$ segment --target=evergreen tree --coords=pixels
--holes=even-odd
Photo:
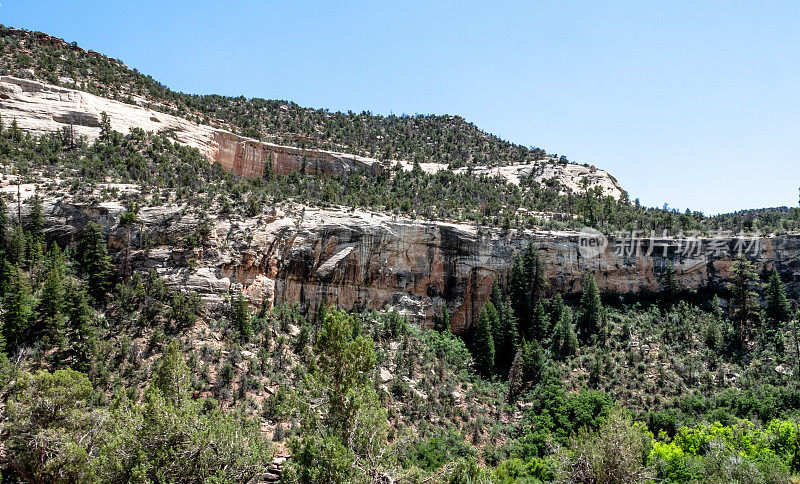
[[[518,349],[514,355],[508,376],[508,382],[509,390],[508,399],[513,402],[520,393],[524,385],[523,376],[523,362],[522,349]]]
[[[8,246],[6,261],[17,267],[23,267],[25,264],[27,247],[25,234],[20,224],[15,224],[12,230]]]
[[[486,311],[490,324],[491,332],[493,339],[495,343],[502,339],[502,333],[500,323],[500,318],[499,313],[497,309],[494,304],[490,301],[486,301],[482,309]],[[496,350],[496,344],[495,347]]]
[[[593,337],[599,334],[603,328],[604,318],[604,313],[596,280],[593,273],[587,273],[584,278],[583,285],[583,293],[580,302],[579,325],[579,335],[584,342],[588,342]]]
[[[3,300],[4,313],[3,318],[3,335],[8,344],[15,346],[23,341],[30,327],[34,314],[33,306],[34,302],[26,275],[20,269],[10,266],[7,270],[8,275],[5,294]]]
[[[8,250],[9,238],[8,229],[9,223],[7,206],[3,197],[0,197],[0,258],[5,259]]]
[[[379,400],[371,379],[376,361],[373,342],[356,329],[355,317],[335,309],[326,312],[315,348],[318,368],[300,383],[307,396],[298,395],[293,399],[299,418],[301,438],[291,440],[292,462],[288,463],[282,476],[290,482],[310,483],[325,482],[350,482],[361,473],[375,475],[375,469],[383,464],[387,432],[387,415]]]
[[[533,244],[529,244],[524,251],[516,256],[512,268],[510,290],[513,308],[521,331],[527,338],[531,338],[534,332],[533,325],[534,310],[537,304],[543,296],[548,284],[544,263],[539,254],[538,248]]]
[[[512,266],[510,282],[510,290],[512,306],[517,318],[521,321],[525,318],[529,311],[528,302],[528,289],[527,278],[521,255],[517,254],[514,258]]]
[[[105,301],[110,285],[112,270],[111,258],[108,254],[108,244],[100,225],[94,222],[89,222],[84,229],[82,240],[83,246],[82,262],[83,270],[87,280],[89,292],[94,299],[99,302]]]
[[[64,313],[65,299],[65,290],[63,282],[65,275],[65,266],[63,254],[54,242],[47,254],[46,271],[44,275],[44,282],[42,288],[40,302],[38,309],[43,326],[43,332],[50,343],[62,345],[65,339],[66,318]]]
[[[773,328],[778,328],[781,324],[789,321],[791,316],[790,311],[789,302],[787,298],[785,288],[780,279],[777,269],[773,268],[766,290],[766,303],[765,312],[767,317]]]
[[[705,335],[705,342],[708,348],[714,351],[718,350],[721,344],[722,340],[722,334],[717,321],[712,319],[708,324],[706,328]]]
[[[731,268],[731,281],[726,285],[731,294],[732,317],[737,327],[739,349],[744,349],[746,335],[746,326],[758,316],[759,310],[757,289],[760,285],[757,275],[750,261],[746,259],[744,255],[739,255]]]
[[[252,328],[250,320],[249,303],[242,293],[238,292],[235,298],[232,299],[231,308],[231,321],[233,326],[239,334],[242,341],[248,341],[252,335]]]
[[[578,340],[573,323],[573,316],[571,310],[566,307],[562,309],[561,315],[555,327],[553,339],[553,352],[563,357],[574,355],[577,351],[578,347]]]
[[[522,360],[523,380],[531,383],[535,385],[541,380],[545,365],[545,359],[544,352],[540,344],[535,340],[530,342],[525,342],[522,349]]]
[[[665,300],[670,302],[674,300],[674,298],[677,293],[677,285],[675,273],[672,263],[668,261],[666,266],[665,271],[662,277],[662,291],[664,295]]]
[[[78,363],[77,368],[86,372],[90,367],[95,355],[98,343],[92,308],[89,304],[89,297],[83,285],[73,279],[66,284],[65,310],[68,319],[67,324],[71,334],[70,340],[72,343],[71,348]]]
[[[496,280],[492,285],[489,299],[495,307],[502,318],[502,309],[503,299],[502,292],[499,285]]]
[[[27,258],[26,256],[27,268],[36,273],[42,260],[43,248],[40,240],[36,237],[31,232],[27,232],[25,237],[26,245],[26,250]]]
[[[31,235],[31,237],[39,242],[40,248],[44,243],[44,229],[45,221],[43,211],[42,198],[36,195],[31,198],[31,210],[27,228],[26,229]]]
[[[717,294],[714,294],[711,304],[711,311],[717,320],[721,320],[724,313],[721,300]]]
[[[560,294],[556,294],[550,301],[549,308],[549,312],[551,317],[550,326],[554,328],[560,319],[563,311],[566,307],[566,306]]]
[[[152,388],[157,388],[165,399],[173,405],[179,406],[184,401],[190,397],[191,385],[191,377],[188,367],[183,359],[179,339],[173,339],[167,347],[162,357],[159,365],[153,377],[152,384]]]
[[[109,116],[104,110],[101,114],[100,133],[99,140],[103,142],[110,142],[112,135],[112,129]]]
[[[450,315],[447,308],[447,304],[443,303],[441,307],[441,315],[437,318],[435,320],[434,330],[441,332],[450,330]]]
[[[544,293],[548,286],[544,262],[539,254],[538,247],[530,243],[525,251],[523,258],[524,267],[527,277],[528,288],[527,286],[528,296],[528,307],[532,308],[537,301],[544,296]]]
[[[500,374],[503,375],[509,371],[518,348],[519,331],[517,325],[517,320],[515,315],[509,298],[506,298],[501,304],[499,312],[500,322],[499,340],[495,338],[496,365]]]
[[[487,307],[492,303],[488,302],[483,307],[480,312],[473,345],[474,350],[473,357],[478,372],[485,377],[491,376],[495,363],[495,348],[492,327],[492,319]]]
[[[547,335],[549,327],[549,319],[541,299],[536,302],[532,312],[530,334],[525,337],[540,343],[542,343],[545,339]]]
[[[192,327],[198,319],[201,311],[202,301],[200,295],[193,292],[188,294],[179,290],[172,293],[172,298],[167,316],[169,320],[169,324],[176,330],[180,331]]]

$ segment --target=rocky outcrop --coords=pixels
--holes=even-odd
[[[555,158],[548,158],[532,163],[491,167],[485,166],[470,167],[471,172],[478,176],[482,175],[499,177],[512,184],[519,185],[522,179],[531,178],[540,183],[547,183],[551,180],[555,180],[560,187],[562,193],[575,192],[582,192],[581,181],[585,177],[589,183],[589,188],[599,187],[604,195],[619,199],[625,192],[616,179],[607,172],[590,165],[582,165],[560,162]],[[440,163],[421,163],[419,168],[428,173],[435,173],[448,169],[448,165]],[[409,170],[413,169],[413,164],[408,162],[399,162],[404,169]],[[468,168],[463,167],[452,170],[456,173],[466,173]]]
[[[105,98],[82,91],[9,76],[0,76],[0,114],[5,123],[16,122],[20,128],[37,135],[57,132],[69,127],[78,135],[94,141],[100,134],[101,113],[105,112],[109,117],[113,129],[126,134],[133,127],[156,133],[165,133],[179,143],[199,149],[210,161],[219,163],[225,169],[243,176],[254,177],[262,176],[268,162],[280,175],[299,170],[327,175],[346,174],[361,170],[380,174],[385,168],[381,162],[371,158],[329,151],[278,145],[240,136],[226,130],[194,122],[137,105]],[[587,178],[591,187],[599,186],[604,194],[618,198],[625,192],[612,175],[590,166],[562,163],[549,158],[534,163],[496,167],[475,166],[471,170],[477,175],[498,176],[513,184],[519,184],[521,178],[532,177],[541,183],[553,179],[566,191],[580,191],[580,179]],[[421,163],[427,173],[448,169],[447,165],[436,163]],[[399,160],[400,165],[410,170],[412,163]],[[455,172],[465,172],[467,168],[458,168]]]
[[[601,289],[609,295],[658,291],[660,280],[668,262],[676,268],[678,284],[685,289],[718,288],[724,282],[737,250],[744,249],[760,271],[776,266],[795,295],[800,287],[800,235],[741,240],[734,238],[696,239],[646,239],[635,248],[624,239],[612,239],[594,252],[585,250],[585,236],[570,232],[523,232],[477,229],[469,225],[414,220],[355,210],[327,210],[305,207],[275,208],[275,212],[247,219],[210,216],[211,232],[195,246],[186,246],[187,237],[198,233],[199,215],[178,205],[141,208],[136,226],[118,227],[123,205],[113,202],[90,205],[75,204],[65,199],[46,201],[49,236],[70,242],[89,219],[98,220],[110,229],[110,243],[119,264],[127,252],[134,271],[157,270],[173,287],[200,292],[209,303],[220,302],[229,291],[243,290],[254,304],[298,303],[312,309],[322,302],[348,308],[398,308],[415,320],[431,325],[445,303],[452,315],[452,330],[461,332],[474,321],[495,280],[505,281],[514,255],[532,241],[545,258],[552,291],[567,294],[581,292],[581,280],[586,271],[594,271]]]
[[[243,137],[225,130],[198,123],[133,104],[129,104],[105,98],[81,91],[8,76],[0,76],[0,114],[6,126],[14,122],[22,129],[36,135],[58,132],[65,128],[72,129],[75,134],[94,141],[100,134],[101,116],[104,111],[108,115],[112,128],[125,134],[133,127],[156,133],[164,133],[179,143],[199,149],[210,161],[219,163],[225,169],[244,176],[253,177],[263,176],[267,162],[273,165],[275,172],[284,174],[297,170],[304,170],[309,173],[346,174],[359,170],[380,173],[384,168],[377,160],[353,155],[321,150],[303,149],[269,143]]]

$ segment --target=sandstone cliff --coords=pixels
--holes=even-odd
[[[585,257],[580,234],[568,232],[505,232],[498,229],[477,231],[473,226],[398,218],[383,214],[353,210],[326,210],[295,206],[276,207],[268,213],[252,218],[212,215],[207,220],[213,229],[195,248],[185,245],[187,235],[196,234],[201,221],[199,214],[178,204],[141,208],[137,225],[120,228],[119,219],[125,208],[118,202],[81,204],[64,197],[47,199],[48,235],[66,242],[73,241],[88,219],[98,220],[110,229],[110,245],[120,265],[127,252],[133,271],[157,270],[173,287],[200,292],[211,303],[222,301],[227,291],[244,290],[254,305],[296,302],[312,309],[323,301],[347,308],[398,308],[417,321],[430,325],[445,303],[453,316],[452,329],[459,333],[473,322],[482,303],[488,298],[493,281],[506,279],[514,254],[533,241],[546,260],[552,291],[566,294],[580,292],[583,273],[594,270],[601,289],[608,294],[629,294],[659,290],[660,277],[669,261],[676,267],[678,285],[685,289],[718,288],[727,275],[739,242],[736,238],[698,240],[688,251],[684,240],[664,239],[650,241],[656,248],[635,253],[618,249],[613,240],[595,257]],[[759,243],[758,250],[747,253],[760,270],[777,267],[792,292],[797,294],[800,277],[800,236],[779,236],[747,241]]]
[[[100,135],[101,114],[105,112],[109,117],[113,129],[126,134],[132,127],[167,135],[179,143],[197,148],[211,161],[219,163],[225,169],[244,176],[255,177],[263,175],[266,163],[271,163],[276,172],[283,174],[302,169],[310,173],[332,174],[337,173],[345,174],[362,169],[379,174],[384,167],[375,160],[359,156],[328,151],[303,149],[269,143],[242,137],[225,130],[198,123],[143,107],[101,97],[81,91],[8,76],[0,76],[0,114],[7,126],[14,122],[22,129],[36,135],[57,132],[71,127],[78,136],[84,136],[91,142]]]
[[[37,135],[55,132],[71,127],[75,133],[90,140],[96,139],[100,133],[101,113],[106,112],[114,129],[125,134],[132,128],[166,134],[179,143],[197,148],[207,156],[210,161],[220,163],[223,168],[243,176],[254,177],[263,176],[266,163],[271,163],[277,173],[284,174],[297,170],[328,175],[335,174],[346,174],[359,170],[380,173],[385,169],[384,164],[372,158],[329,151],[283,146],[243,137],[226,130],[194,122],[137,105],[104,98],[82,91],[9,76],[0,76],[0,114],[7,125],[14,121],[24,130]],[[600,186],[605,194],[618,199],[624,191],[613,176],[602,170],[576,164],[559,164],[553,158],[534,163],[496,167],[475,167],[474,174],[498,175],[510,183],[519,184],[521,177],[532,177],[540,182],[554,178],[567,190],[578,191],[580,178],[587,177],[592,187]],[[434,172],[446,169],[446,165],[435,163],[423,163],[423,170]],[[411,164],[400,160],[401,166],[411,170]],[[465,172],[465,167],[454,171]]]

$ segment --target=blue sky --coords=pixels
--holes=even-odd
[[[571,1],[404,1],[400,2],[208,1],[140,1],[133,2],[0,0],[0,24],[44,31],[119,59],[179,91],[294,100],[304,106],[382,113],[446,113],[462,115],[485,130],[518,143],[535,146],[610,170],[630,193],[647,204],[690,208],[710,213],[779,205],[797,206],[800,181],[800,1],[689,1],[637,2]]]

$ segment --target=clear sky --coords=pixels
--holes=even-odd
[[[234,1],[163,1],[0,0],[0,24],[47,32],[119,59],[177,90],[293,100],[305,106],[379,113],[446,113],[462,115],[485,130],[520,144],[531,145],[609,170],[632,195],[647,204],[690,208],[710,213],[779,205],[797,206],[800,181],[800,3],[796,1],[533,1]]]

